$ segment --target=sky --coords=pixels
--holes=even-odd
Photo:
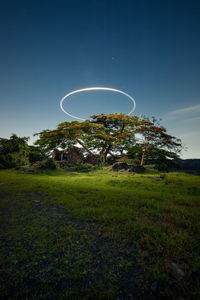
[[[0,1],[0,137],[9,138],[12,133],[22,136],[30,136],[30,144],[34,141],[33,134],[45,129],[55,129],[58,123],[73,120],[60,109],[59,103],[63,96],[74,90],[90,87],[108,87],[121,90],[129,94],[135,99],[137,106],[134,114],[138,115],[155,116],[162,119],[161,124],[165,126],[170,134],[182,139],[185,148],[182,153],[182,158],[200,158],[200,39],[200,2],[192,0],[166,0],[160,1],[150,0],[102,0],[10,1]],[[108,91],[91,91],[73,95],[64,102],[64,108],[73,115],[86,119],[93,114],[102,113],[127,113],[132,109],[131,101],[123,95]]]

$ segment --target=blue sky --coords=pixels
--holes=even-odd
[[[170,133],[182,139],[188,150],[183,152],[182,157],[189,158],[200,158],[200,138],[199,134],[200,122],[200,28],[200,1],[169,0],[165,1],[133,0],[109,0],[21,1],[7,1],[0,3],[0,133],[0,137],[8,137],[13,133],[23,136],[30,136],[33,142],[33,134],[47,128],[54,129],[58,123],[73,120],[63,113],[59,106],[60,99],[69,92],[78,89],[95,86],[104,86],[122,90],[133,96],[137,104],[135,115],[143,114],[163,118],[162,124],[166,126]],[[85,118],[95,113],[106,113],[121,112],[128,113],[131,108],[131,103],[125,96],[109,92],[97,91],[74,95],[64,105],[72,114]]]

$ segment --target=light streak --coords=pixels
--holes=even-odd
[[[129,116],[134,111],[136,107],[136,103],[133,97],[123,91],[117,89],[105,87],[88,87],[90,88],[85,88],[76,90],[71,92],[67,94],[61,99],[60,103],[60,107],[64,113],[73,118],[79,119],[80,120],[85,121],[85,119],[75,116],[66,111],[63,107],[63,103],[65,99],[74,94],[88,91],[101,90],[116,92],[122,94],[126,96],[132,101],[133,105],[132,109],[131,110],[128,114]]]

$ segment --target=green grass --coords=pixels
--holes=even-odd
[[[10,299],[142,299],[152,299],[165,297],[169,299],[196,299],[200,298],[200,177],[183,173],[172,173],[162,174],[155,171],[142,174],[112,173],[107,168],[86,173],[66,173],[62,171],[48,172],[40,174],[22,174],[18,171],[10,170],[1,170],[0,174],[1,240],[1,298]],[[173,262],[183,271],[182,275],[178,275]]]

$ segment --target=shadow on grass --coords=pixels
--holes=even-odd
[[[40,193],[20,192],[19,194],[11,195],[5,195],[4,198],[9,205],[2,213],[3,217],[2,224],[3,231],[1,235],[1,279],[3,285],[1,289],[1,299],[114,299],[128,299],[134,297],[134,299],[140,299],[146,294],[147,284],[143,272],[139,262],[139,250],[133,246],[125,247],[109,239],[103,238],[102,228],[93,223],[79,221],[71,216],[62,206],[49,204],[44,200],[45,196]]]

